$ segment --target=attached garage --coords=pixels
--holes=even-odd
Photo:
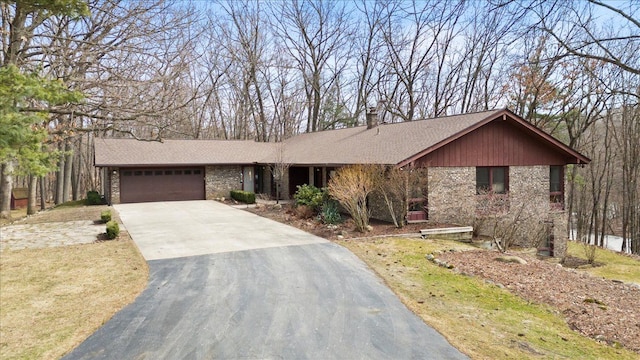
[[[196,200],[205,200],[205,193],[204,168],[198,167],[176,167],[172,168],[121,168],[119,176],[120,182],[120,202],[125,203],[165,201]]]

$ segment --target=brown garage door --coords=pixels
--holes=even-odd
[[[120,199],[122,203],[165,201],[192,200],[200,200],[205,199],[204,172],[204,168],[193,168],[156,168],[150,169],[146,168],[126,169],[120,169]]]

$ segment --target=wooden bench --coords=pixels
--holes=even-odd
[[[432,236],[444,237],[453,239],[458,240],[471,240],[473,236],[473,227],[469,226],[464,227],[456,227],[442,228],[424,229],[420,230],[420,234],[423,239]]]

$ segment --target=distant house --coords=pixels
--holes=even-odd
[[[325,187],[334,170],[342,166],[354,164],[377,164],[402,167],[428,167],[428,190],[422,193],[423,199],[412,199],[422,205],[413,207],[409,215],[412,221],[428,220],[449,223],[452,206],[479,196],[481,189],[490,189],[497,194],[507,194],[511,197],[538,194],[537,202],[547,204],[557,237],[565,237],[566,219],[563,209],[565,197],[565,168],[567,164],[588,164],[588,158],[506,109],[392,124],[378,124],[375,116],[368,115],[367,126],[303,134],[291,138],[281,143],[261,143],[250,141],[202,140],[166,140],[162,142],[145,142],[128,139],[95,139],[95,165],[104,169],[104,196],[113,203],[205,199],[228,196],[231,190],[239,189],[272,195],[276,193],[269,165],[279,162],[290,164],[281,192],[285,198],[294,193],[297,185],[308,184]],[[556,255],[563,256],[564,250],[556,247]]]
[[[10,209],[13,210],[27,208],[28,204],[28,188],[13,188],[12,190],[10,204]]]

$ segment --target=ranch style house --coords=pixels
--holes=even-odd
[[[549,245],[553,256],[564,256],[566,246],[565,173],[567,164],[585,165],[591,160],[507,109],[488,111],[398,123],[380,123],[374,112],[367,114],[367,125],[297,135],[280,143],[228,140],[181,140],[143,141],[121,138],[95,139],[95,166],[101,168],[103,179],[102,192],[109,203],[120,203],[212,199],[229,196],[230,190],[243,190],[272,196],[276,195],[276,183],[271,173],[272,164],[285,163],[289,165],[279,192],[281,198],[289,198],[296,190],[296,186],[304,184],[325,187],[336,169],[351,164],[375,164],[398,167],[427,168],[428,186],[419,198],[412,198],[406,220],[451,223],[459,205],[483,197],[481,190],[488,189],[493,193],[513,199],[520,197],[536,204],[544,204],[548,221],[552,224],[554,244]],[[373,216],[384,219],[383,212],[373,208]]]

